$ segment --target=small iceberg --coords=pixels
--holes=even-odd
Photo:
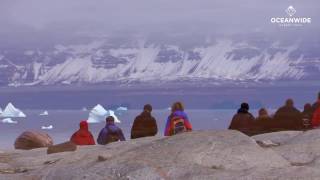
[[[53,125],[48,125],[50,126],[42,126],[41,129],[45,130],[49,130],[53,129]]]
[[[48,111],[45,111],[39,114],[41,116],[48,116],[49,115]]]
[[[102,105],[98,104],[90,111],[88,120],[86,121],[89,123],[96,123],[105,122],[106,117],[109,116],[113,116],[115,118],[115,122],[118,123],[120,123],[120,121],[116,115],[115,115],[114,111],[110,110],[109,111],[105,109]]]
[[[128,111],[128,108],[126,107],[121,107],[121,106],[117,108],[116,111]]]
[[[115,112],[116,115],[120,116],[126,113],[127,113],[128,109],[127,107],[123,107],[121,106],[117,108]]]
[[[14,121],[10,118],[6,118],[0,121],[3,123],[13,124],[17,124],[19,122],[15,121]]]
[[[85,106],[84,108],[83,106],[82,111],[88,111],[88,110]]]
[[[14,106],[12,103],[8,103],[8,104],[4,110],[3,111],[1,115],[1,117],[10,118],[14,118],[18,117],[25,118],[26,116],[21,110],[15,107]]]

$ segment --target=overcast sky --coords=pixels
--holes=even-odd
[[[207,32],[232,33],[261,32],[266,32],[273,31],[274,25],[270,24],[270,17],[287,17],[284,10],[290,5],[294,6],[297,11],[295,16],[299,17],[301,16],[312,17],[312,24],[304,28],[308,29],[319,30],[320,0],[209,0],[106,0],[0,0],[0,32],[2,35],[13,36],[17,33],[22,33],[26,31],[50,33],[60,33],[65,32],[83,34],[106,34],[123,31],[134,31],[140,33],[148,33],[156,31],[167,32],[182,32],[186,31]]]

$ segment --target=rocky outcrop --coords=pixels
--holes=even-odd
[[[42,132],[30,131],[25,131],[16,139],[14,145],[15,149],[21,149],[28,150],[37,148],[46,147],[53,145],[53,141],[51,137],[47,134]]]
[[[47,154],[59,153],[63,152],[76,151],[77,147],[77,145],[70,141],[69,141],[67,142],[66,142],[59,144],[51,146],[49,146],[47,150]]]
[[[198,131],[185,133],[170,137],[154,137],[142,138],[125,142],[112,143],[105,146],[79,146],[75,152],[65,152],[46,155],[46,148],[27,151],[21,151],[17,150],[9,152],[0,153],[0,179],[95,179],[170,179],[268,179],[318,179],[320,175],[319,169],[320,165],[320,130],[314,130],[306,132],[279,132],[249,137],[237,131],[222,130],[220,131]],[[255,141],[274,142],[279,146],[262,147]]]

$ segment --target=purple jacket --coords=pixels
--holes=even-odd
[[[125,138],[121,129],[114,124],[107,124],[100,132],[97,140],[98,144],[102,145],[106,145],[108,143],[107,141],[107,137],[108,137],[110,133],[109,131],[110,131],[117,134],[120,141],[125,141]]]

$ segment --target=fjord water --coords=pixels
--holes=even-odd
[[[47,132],[53,139],[55,144],[67,141],[74,132],[78,129],[80,121],[88,118],[89,111],[73,110],[48,110],[49,114],[48,116],[38,116],[45,110],[25,110],[26,118],[15,118],[18,122],[18,124],[8,124],[0,123],[0,130],[1,134],[0,139],[0,149],[12,149],[16,137],[24,131],[27,130],[34,130]],[[236,110],[212,110],[204,109],[202,110],[186,110],[190,120],[195,130],[218,129],[225,129],[227,128],[232,117]],[[130,110],[118,116],[122,123],[118,124],[122,129],[127,139],[130,139],[130,130],[134,119],[142,110]],[[158,136],[163,136],[163,133],[166,119],[170,112],[169,110],[154,110],[152,113],[157,120],[159,130],[158,132]],[[105,123],[103,122],[88,125],[96,140],[99,130],[104,127]],[[53,129],[47,130],[42,130],[40,127],[53,125]],[[257,111],[253,111],[255,115]]]

